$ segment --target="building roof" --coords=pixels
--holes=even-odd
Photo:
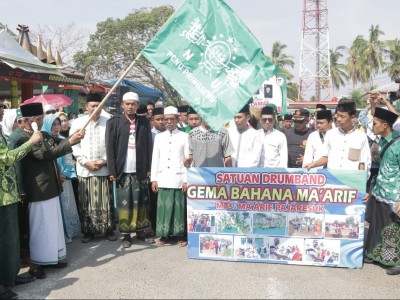
[[[0,31],[0,62],[9,66],[14,69],[19,68],[27,72],[40,73],[52,74],[60,76],[64,76],[61,72],[60,68],[52,65],[46,64],[42,62],[34,55],[28,51],[23,48],[15,39],[15,38],[8,33],[7,30],[4,29]]]

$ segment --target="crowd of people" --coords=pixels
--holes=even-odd
[[[394,239],[398,241],[400,208],[400,148],[399,135],[400,123],[397,111],[382,94],[370,94],[367,107],[358,114],[354,102],[345,98],[340,100],[334,112],[319,103],[313,117],[308,109],[299,109],[292,115],[279,116],[273,104],[265,105],[257,121],[248,103],[235,115],[233,120],[219,129],[210,128],[197,112],[188,105],[163,107],[152,103],[141,105],[137,93],[127,92],[121,99],[122,113],[113,116],[98,108],[103,96],[97,94],[88,94],[84,114],[71,116],[50,106],[39,103],[21,105],[19,109],[6,109],[2,103],[0,109],[0,170],[2,178],[0,186],[0,245],[0,299],[13,298],[18,296],[8,288],[18,284],[46,278],[45,267],[67,267],[66,243],[81,235],[82,243],[89,243],[95,236],[104,236],[110,241],[117,241],[119,232],[123,235],[121,246],[129,249],[135,238],[161,246],[175,238],[179,246],[187,246],[187,207],[186,203],[187,169],[191,167],[208,167],[327,168],[349,170],[368,170],[368,187],[366,220],[370,223],[365,245],[365,262],[376,262],[389,267],[386,273],[390,275],[400,274],[400,243],[390,243]],[[18,275],[21,261],[29,266],[29,277]]]

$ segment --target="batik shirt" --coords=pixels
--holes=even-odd
[[[10,205],[19,201],[19,197],[16,178],[14,165],[14,162],[20,160],[25,157],[28,152],[32,150],[30,143],[25,143],[18,148],[13,150],[9,150],[4,136],[0,126],[0,193],[0,206]]]
[[[193,154],[193,160],[192,167],[224,167],[224,158],[231,156],[234,152],[234,150],[227,130],[223,128],[218,131],[208,130],[201,126],[198,126],[191,131],[189,135],[189,154]]]
[[[376,184],[372,192],[373,195],[379,200],[383,202],[393,201],[398,202],[400,201],[400,141],[397,141],[390,145],[387,149],[382,159],[381,159],[379,172],[376,180]],[[379,144],[380,148],[380,152],[392,139],[400,135],[396,132],[394,132],[386,138],[382,138]]]

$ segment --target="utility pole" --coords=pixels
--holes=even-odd
[[[314,97],[316,101],[329,101],[333,96],[331,75],[330,72],[330,57],[327,0],[304,0],[302,28],[300,65],[299,76],[299,86],[298,101],[310,100]]]

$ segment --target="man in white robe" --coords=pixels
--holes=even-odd
[[[332,127],[332,112],[329,110],[320,110],[316,112],[316,126],[318,130],[311,133],[308,138],[304,155],[303,162],[303,166],[318,160],[323,156],[324,148],[324,143],[325,135]]]
[[[186,169],[183,163],[189,154],[188,134],[182,131],[177,128],[178,120],[178,109],[172,106],[164,108],[164,118],[166,122],[166,131],[156,135],[154,143],[151,168],[151,179],[153,192],[158,193],[157,206],[157,214],[156,235],[161,237],[155,240],[156,245],[162,246],[172,236],[184,237],[177,243],[181,246],[187,246],[185,222],[186,218],[185,208],[186,208],[185,198],[186,186]]]
[[[327,165],[327,168],[349,170],[369,170],[371,163],[371,155],[366,134],[357,129],[355,126],[357,119],[355,102],[345,98],[339,101],[337,108],[337,128],[328,131],[325,137],[322,157],[318,160],[304,165],[303,167],[308,169]]]
[[[271,106],[265,106],[261,112],[260,121],[262,128],[258,130],[259,138],[262,145],[260,159],[259,163],[259,167],[265,167],[274,168],[278,167],[283,168],[287,168],[288,160],[288,153],[287,142],[285,134],[278,130],[274,128],[275,124],[276,117],[275,112]]]
[[[250,114],[249,104],[247,104],[234,116],[234,124],[228,128],[229,136],[231,140],[232,144],[234,148],[234,152],[232,155],[232,167],[256,167],[258,166],[261,153],[261,144],[259,139],[257,130],[249,126]]]

